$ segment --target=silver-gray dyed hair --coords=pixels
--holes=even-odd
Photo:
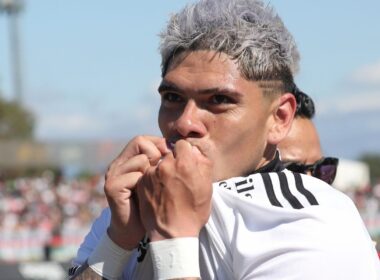
[[[298,70],[299,54],[294,39],[273,9],[259,0],[200,0],[199,2],[187,6],[181,11],[171,17],[166,28],[160,35],[161,39],[160,50],[162,58],[162,75],[164,76],[171,59],[177,54],[184,51],[209,50],[225,53],[238,62],[241,73],[249,80],[260,80],[283,79],[282,75],[289,76],[292,82],[292,76]]]

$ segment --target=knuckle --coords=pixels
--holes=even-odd
[[[138,144],[143,142],[147,139],[143,136],[141,135],[137,135],[139,136],[134,137],[132,141],[133,142],[137,143]]]
[[[108,167],[107,172],[108,173],[112,172],[119,164],[120,166],[121,160],[121,158],[117,157],[119,158],[114,159]]]
[[[149,165],[150,163],[150,161],[147,155],[145,154],[141,154],[140,157],[141,157],[141,161],[143,165]]]
[[[109,195],[111,193],[112,189],[110,182],[108,182],[106,181],[104,185],[104,191],[106,195]]]
[[[203,158],[200,162],[204,168],[211,169],[213,167],[213,163],[210,159],[206,158]]]
[[[112,177],[112,172],[113,174],[112,169],[108,168],[104,175],[104,178],[106,182]]]
[[[110,169],[109,168],[105,174],[105,181],[107,182],[112,176],[112,174],[110,173],[112,173]]]
[[[189,164],[188,161],[182,158],[179,158],[176,162],[176,169],[179,170],[186,172],[187,172],[189,168]]]
[[[141,154],[137,157],[139,157],[139,162],[138,171],[142,172],[143,174],[150,165],[150,162],[148,156],[144,154]]]
[[[115,188],[115,180],[116,178],[111,175],[111,176],[107,174],[105,176],[104,191],[106,195],[109,195],[113,193]]]
[[[158,173],[161,175],[162,175],[166,172],[167,168],[167,161],[163,160],[161,160],[158,164],[156,168]]]
[[[172,166],[168,160],[163,159],[157,166],[157,171],[160,176],[166,176],[170,174],[171,172]]]

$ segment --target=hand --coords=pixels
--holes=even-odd
[[[198,237],[200,230],[208,220],[211,210],[212,182],[212,162],[204,156],[197,147],[184,140],[180,140],[176,142],[174,153],[168,153],[159,163],[156,167],[149,167],[141,178],[137,185],[137,191],[139,203],[141,219],[152,242],[164,239],[180,237]]]
[[[105,192],[111,211],[111,223],[108,229],[108,234],[113,241],[124,249],[130,250],[136,247],[145,234],[145,230],[140,220],[137,197],[133,194],[136,184],[148,168],[155,165],[166,153],[170,152],[166,145],[165,139],[151,136],[138,136],[129,142],[125,148],[117,158],[111,164],[106,174],[105,187]]]

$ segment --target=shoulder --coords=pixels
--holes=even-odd
[[[379,264],[374,247],[357,210],[352,201],[345,195],[324,182],[310,176],[286,171],[256,174],[245,177],[234,178],[214,184],[213,211],[207,227],[210,241],[218,238],[226,244],[234,243],[234,256],[241,256],[238,262],[249,266],[256,262],[257,267],[268,267],[268,274],[276,271],[289,273],[293,263],[300,265],[305,268],[303,279],[324,279],[333,275],[338,279],[376,279],[371,275],[376,275]],[[277,259],[279,265],[269,266],[270,259]],[[250,272],[243,269],[241,273]],[[369,267],[373,272],[368,272]]]
[[[308,208],[312,206],[317,206],[341,203],[351,207],[353,206],[349,198],[345,195],[319,179],[309,176],[284,170],[280,172],[260,173],[253,174],[246,177],[237,177],[222,181],[215,184],[217,189],[223,189],[245,198],[250,199],[253,203],[257,203],[264,206],[273,207],[277,207],[287,209],[301,209]]]
[[[342,240],[342,236],[347,236],[346,232],[350,232],[352,237],[354,233],[362,239],[369,239],[368,233],[356,207],[349,197],[322,181],[311,176],[295,173],[286,170],[281,172],[277,172],[254,174],[247,177],[240,177],[217,183],[214,189],[213,201],[214,205],[214,213],[224,219],[233,221],[236,215],[243,217],[245,221],[268,228],[280,225],[293,230],[302,232],[305,236],[313,232],[318,231],[329,237],[335,237]]]

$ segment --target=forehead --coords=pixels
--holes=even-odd
[[[194,51],[190,52],[182,53],[173,58],[164,77],[164,81],[179,84],[184,87],[198,88],[209,87],[218,87],[222,85],[226,87],[233,87],[236,81],[247,82],[250,82],[244,78],[239,71],[237,63],[227,55],[223,53],[211,51]]]

